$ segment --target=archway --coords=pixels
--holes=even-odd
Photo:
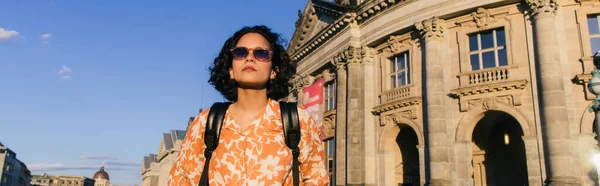
[[[387,167],[385,171],[394,174],[389,174],[391,180],[387,180],[395,185],[406,186],[415,186],[420,185],[421,180],[420,175],[421,171],[420,154],[419,149],[416,147],[421,144],[422,140],[418,129],[414,130],[412,125],[404,124],[393,124],[385,127],[380,140],[380,149],[381,151],[390,155],[385,161],[384,167]]]
[[[528,185],[527,164],[525,146],[522,136],[524,136],[524,132],[519,123],[514,117],[504,112],[491,110],[485,112],[482,118],[477,123],[472,134],[473,147],[472,160],[474,185],[477,186],[483,185],[494,186]]]
[[[398,185],[407,186],[420,186],[420,178],[419,151],[417,147],[419,142],[416,132],[410,127],[406,125],[400,125],[400,130],[396,138],[396,142],[397,146],[396,148],[400,151],[395,156],[401,156],[396,158],[396,160],[400,159],[401,160],[396,162],[396,172],[398,183]],[[399,177],[402,180],[398,180]]]

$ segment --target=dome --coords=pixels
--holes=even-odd
[[[103,163],[99,171],[96,172],[93,177],[94,180],[101,179],[111,180],[109,178],[109,177],[108,173],[104,171],[104,165]]]

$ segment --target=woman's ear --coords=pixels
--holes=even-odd
[[[236,79],[234,77],[233,68],[230,68],[229,71],[230,79]]]
[[[278,72],[279,72],[278,67],[274,67],[273,71],[272,69],[271,72],[270,79],[275,79],[276,76]]]

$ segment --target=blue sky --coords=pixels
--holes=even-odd
[[[99,168],[102,161],[107,161],[106,168],[114,184],[141,184],[140,168],[143,156],[158,151],[161,135],[172,129],[185,129],[189,116],[195,116],[201,107],[208,108],[214,101],[223,101],[222,97],[206,81],[208,77],[207,68],[222,46],[226,38],[245,25],[265,24],[281,34],[289,41],[292,37],[298,9],[303,9],[307,1],[280,1],[272,0],[250,1],[178,1],[179,3],[151,0],[107,1],[71,1],[49,0],[32,1],[9,0],[0,2],[0,141],[17,153],[18,158],[34,169],[33,173],[67,174],[91,177]]]

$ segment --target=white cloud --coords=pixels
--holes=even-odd
[[[66,80],[71,79],[71,76],[67,75],[65,75],[61,77],[63,78],[61,79]]]
[[[141,163],[135,162],[131,162],[115,161],[109,161],[105,162],[106,165],[123,166],[141,166]]]
[[[63,65],[60,71],[59,70],[59,74],[69,73],[73,71],[68,67],[64,65]]]
[[[27,165],[28,169],[31,171],[45,171],[66,170],[99,170],[101,166],[100,164],[95,164],[91,165],[91,164],[84,165],[80,164],[74,165],[70,165],[58,163],[42,163],[38,164],[33,164]],[[138,169],[137,165],[136,167],[130,165],[128,166],[106,165],[106,170],[110,172],[112,170],[133,170]]]
[[[83,155],[79,157],[80,159],[93,160],[117,160],[117,158],[112,156],[106,155]]]
[[[93,170],[98,169],[101,167],[98,165],[68,165],[57,163],[42,163],[40,164],[32,164],[27,166],[29,170],[34,171],[39,171],[58,170]]]
[[[50,34],[42,34],[41,37],[43,39],[48,39],[52,37],[52,35]]]
[[[10,39],[19,35],[19,33],[17,31],[13,30],[7,30],[3,28],[0,28],[0,40],[6,40]]]

